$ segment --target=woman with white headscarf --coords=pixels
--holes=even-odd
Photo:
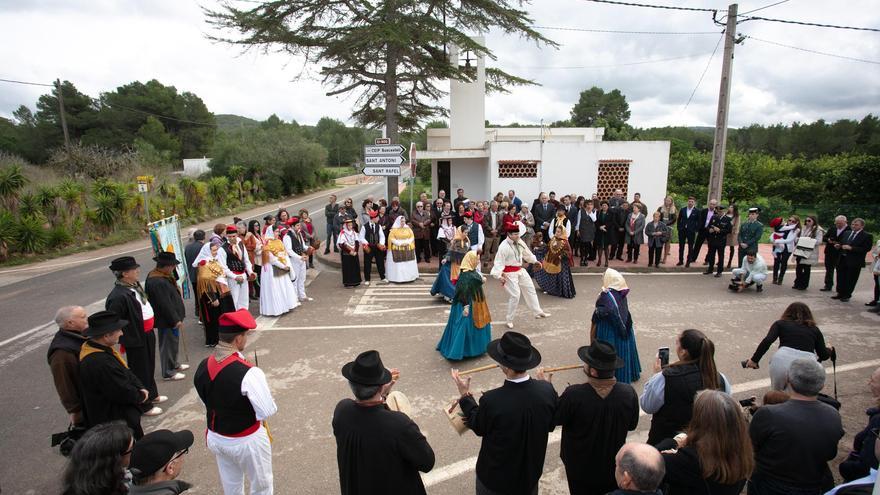
[[[400,283],[411,282],[418,278],[418,268],[415,256],[415,240],[413,231],[406,223],[406,217],[398,216],[389,232],[386,265],[386,277],[389,282]]]
[[[447,324],[436,349],[448,360],[460,360],[465,358],[481,356],[486,352],[486,348],[491,339],[491,318],[483,289],[485,279],[479,272],[479,259],[475,251],[467,251],[461,263],[459,276],[455,288],[454,297]]]
[[[266,230],[266,242],[262,252],[262,262],[260,308],[260,314],[267,316],[278,316],[287,312],[299,305],[296,289],[290,278],[291,264],[286,250],[282,240],[275,237],[281,232],[274,230]]]
[[[618,357],[624,360],[625,365],[615,371],[616,380],[623,383],[629,383],[639,380],[641,369],[634,333],[632,318],[628,308],[627,297],[629,290],[623,277],[618,271],[609,268],[605,271],[602,290],[596,302],[596,306],[592,317],[591,342],[601,340],[610,343],[615,347]]]

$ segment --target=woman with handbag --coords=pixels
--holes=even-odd
[[[818,224],[816,216],[810,214],[804,221],[804,226],[799,238],[798,238],[794,252],[796,263],[795,273],[796,277],[792,288],[798,290],[806,290],[809,285],[811,269],[813,265],[818,264],[818,251],[817,247],[821,245],[823,237],[824,231]]]
[[[484,278],[479,272],[479,259],[474,251],[468,251],[462,260],[459,277],[456,283],[452,306],[450,310],[448,321],[441,338],[437,345],[437,349],[446,359],[456,360],[483,355],[491,338],[491,318],[483,289]]]

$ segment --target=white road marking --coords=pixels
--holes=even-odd
[[[337,329],[341,330],[352,329],[364,329],[377,328],[381,329],[390,328],[405,328],[428,327],[445,327],[447,322],[434,322],[430,323],[395,323],[379,324],[357,325],[343,325],[321,326],[282,327],[272,327],[266,331],[293,331],[316,330],[332,330]],[[504,321],[492,321],[491,325],[504,325]]]
[[[416,310],[433,309],[437,309],[442,307],[436,304],[435,305],[427,306],[410,307],[398,308],[380,309],[372,310],[362,308],[360,304],[355,310],[354,314],[364,315],[375,314],[379,314],[397,312],[403,312]]]
[[[477,457],[473,456],[445,466],[439,467],[426,474],[421,475],[426,488],[443,482],[473,471],[476,465]],[[733,394],[741,393],[770,387],[770,380],[767,378],[746,382],[733,386]],[[837,373],[880,366],[880,359],[863,361],[838,366]],[[557,443],[561,440],[561,428],[558,428],[549,434],[548,441],[548,446]],[[829,366],[825,371],[830,375],[833,371]],[[640,411],[640,416],[646,416],[645,411]],[[641,432],[631,432],[630,436],[639,434]]]

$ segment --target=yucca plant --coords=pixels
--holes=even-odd
[[[36,215],[22,215],[16,223],[14,231],[16,247],[20,252],[28,254],[42,252],[45,248],[48,241],[48,235],[43,225],[45,220]]]
[[[28,183],[28,179],[23,175],[22,168],[18,165],[12,165],[0,171],[0,198],[7,210],[15,212],[19,196],[24,186]]]
[[[223,207],[229,193],[229,181],[227,177],[211,177],[207,183],[208,189],[208,195],[217,207]]]
[[[41,185],[38,186],[35,194],[37,202],[39,203],[42,213],[48,218],[54,221],[57,217],[61,210],[60,200],[60,193],[57,187],[48,185]]]
[[[69,218],[76,218],[79,214],[85,202],[85,187],[83,184],[70,179],[63,179],[58,185],[58,192],[65,205]]]
[[[73,236],[69,229],[64,224],[60,224],[50,228],[48,235],[48,246],[53,249],[60,248],[70,244],[73,242]]]
[[[13,245],[15,237],[15,219],[11,213],[7,211],[0,211],[0,261],[7,261],[10,246]]]
[[[118,205],[117,198],[109,194],[100,193],[94,196],[94,202],[95,206],[92,210],[92,218],[95,223],[104,230],[108,234],[117,223],[123,212]]]
[[[41,206],[37,196],[32,193],[27,193],[22,195],[18,199],[18,213],[22,216],[35,216],[40,212]]]
[[[104,178],[98,178],[92,185],[92,194],[96,196],[101,195],[108,195],[112,194],[116,188],[116,183],[108,179]]]

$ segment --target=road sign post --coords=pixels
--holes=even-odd
[[[384,176],[388,177],[389,185],[392,180],[396,181],[399,179],[391,177],[399,177],[401,170],[401,165],[406,161],[402,155],[405,150],[404,147],[398,144],[391,144],[390,139],[386,138],[377,138],[374,145],[368,145],[364,146],[364,168],[363,172],[365,176]]]
[[[143,194],[146,223],[150,223],[149,197],[148,194],[150,186],[153,181],[154,177],[150,175],[146,175],[137,177],[138,191]]]

